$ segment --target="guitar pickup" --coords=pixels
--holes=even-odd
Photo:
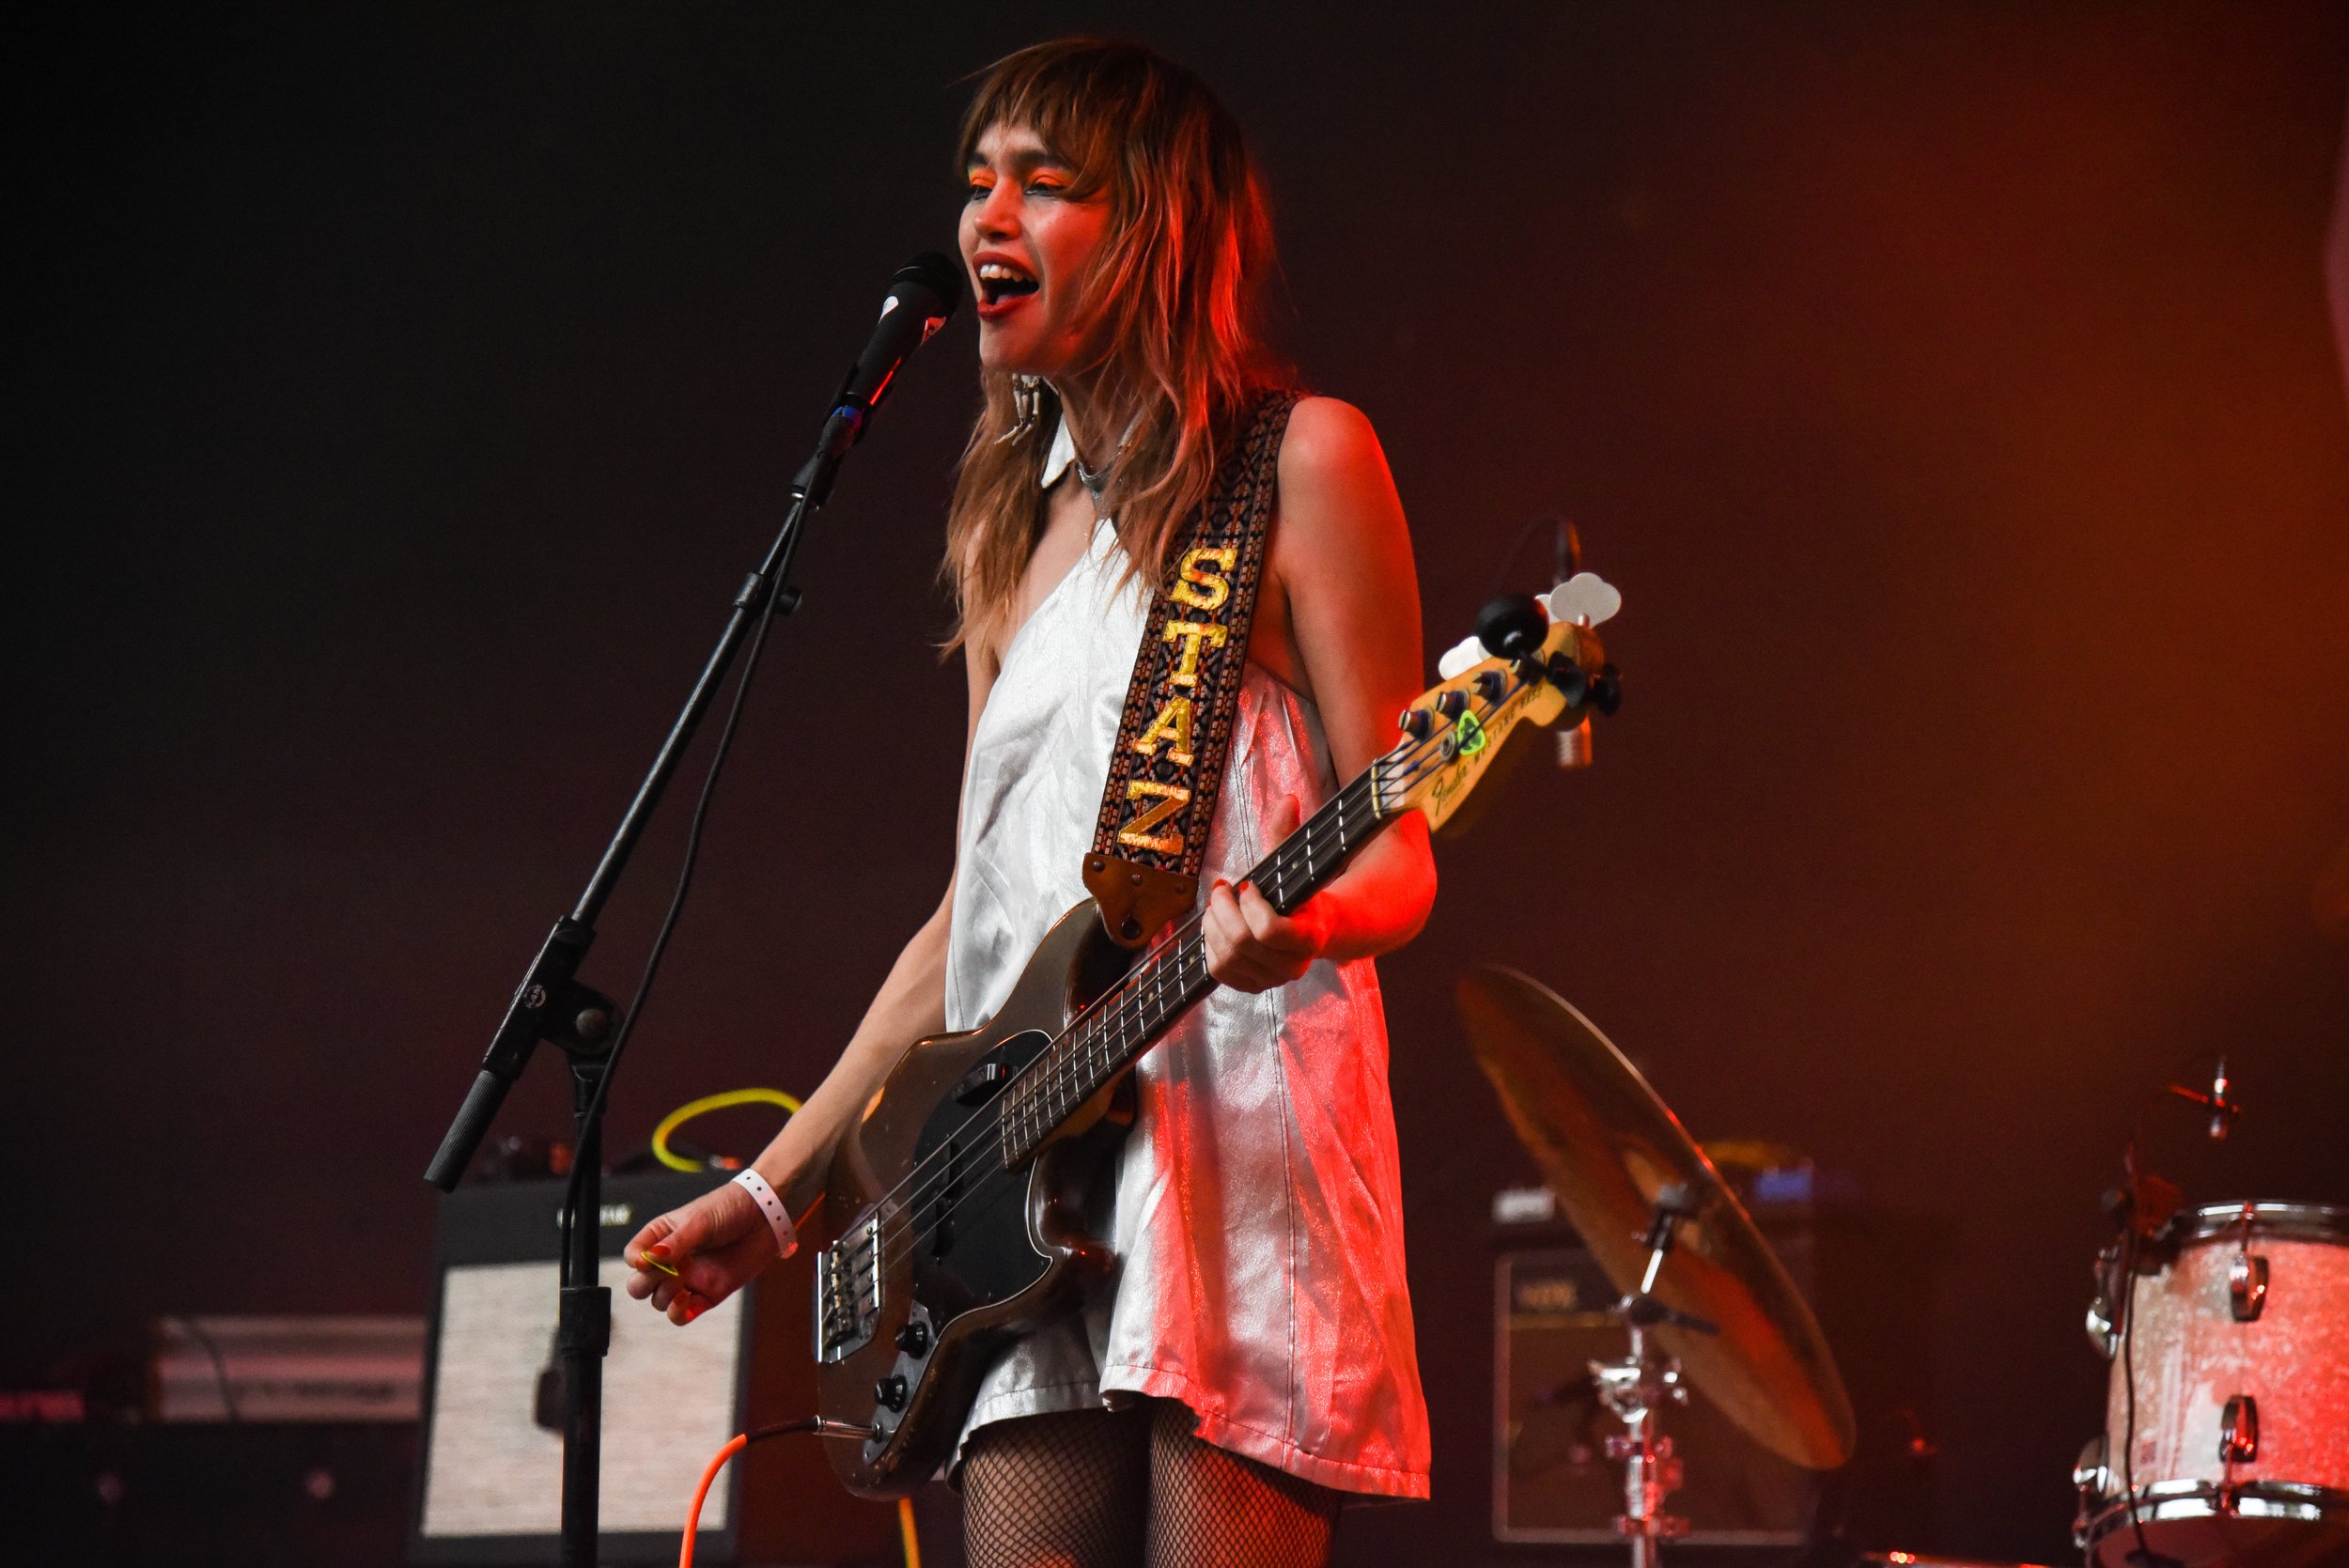
[[[979,1106],[993,1098],[1008,1082],[1012,1075],[1008,1065],[998,1056],[990,1056],[978,1063],[959,1081],[953,1092],[953,1096],[957,1103],[967,1108]]]

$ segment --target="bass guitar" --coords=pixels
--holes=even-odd
[[[842,1140],[828,1175],[823,1212],[854,1217],[816,1257],[815,1343],[820,1412],[836,1471],[853,1493],[884,1498],[909,1495],[950,1456],[980,1382],[1004,1343],[1072,1307],[1082,1285],[1108,1274],[1108,1165],[1130,1118],[1118,1102],[1134,1063],[1190,1005],[1215,988],[1196,915],[1138,955],[1111,940],[1090,898],[1061,918],[1038,946],[1003,1007],[984,1027],[914,1043]],[[1400,814],[1418,810],[1437,828],[1451,819],[1517,729],[1614,711],[1620,691],[1593,628],[1621,602],[1610,587],[1584,573],[1543,600],[1511,596],[1486,606],[1474,643],[1446,658],[1447,669],[1485,652],[1413,702],[1400,719],[1401,738],[1248,874],[1276,911],[1294,912]]]

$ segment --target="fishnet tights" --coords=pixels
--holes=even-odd
[[[966,1554],[973,1568],[1325,1568],[1342,1494],[1207,1444],[1194,1436],[1192,1413],[1177,1402],[1152,1399],[1123,1409],[1049,1414],[993,1423],[972,1435],[962,1468]]]

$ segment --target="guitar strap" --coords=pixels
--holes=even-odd
[[[1272,519],[1278,458],[1289,416],[1301,394],[1283,390],[1260,398],[1220,466],[1212,492],[1195,517],[1152,600],[1131,675],[1083,878],[1111,937],[1137,949],[1165,923],[1191,908],[1225,767]]]

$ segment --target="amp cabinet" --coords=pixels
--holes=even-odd
[[[558,1562],[562,1400],[554,1341],[561,1181],[466,1187],[442,1200],[435,1244],[436,1279],[425,1371],[421,1453],[409,1545],[410,1561],[421,1564],[531,1564]],[[615,1291],[611,1353],[604,1363],[600,1560],[613,1564],[675,1561],[691,1496],[708,1459],[737,1432],[814,1414],[816,1398],[807,1250],[681,1329],[624,1295],[623,1244],[646,1220],[718,1185],[723,1172],[607,1178],[599,1232],[602,1281]],[[814,1437],[785,1436],[753,1446],[732,1462],[704,1506],[696,1560],[716,1564],[840,1564],[894,1561],[897,1550],[894,1510],[846,1493]]]

